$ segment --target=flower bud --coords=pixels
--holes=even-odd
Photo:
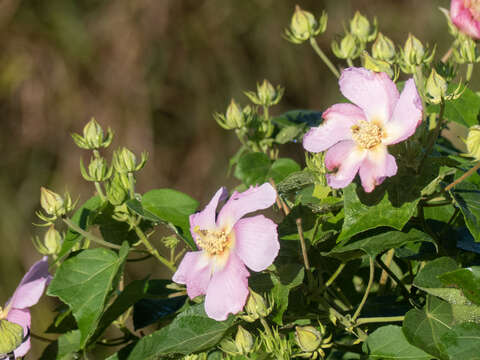
[[[479,125],[475,125],[471,127],[470,126],[469,132],[467,138],[465,142],[467,147],[468,154],[467,155],[474,158],[478,161],[480,161],[480,127]]]
[[[320,346],[322,342],[322,335],[317,329],[312,326],[302,326],[304,327],[297,326],[295,329],[295,338],[297,343],[302,350],[302,351],[310,353],[316,351]]]
[[[269,315],[272,309],[271,307],[267,309],[267,305],[263,297],[259,294],[250,289],[250,293],[248,297],[247,302],[244,309],[247,314],[249,320],[254,319],[250,322],[252,322],[259,318],[263,318]],[[244,319],[248,322],[247,318]]]
[[[82,176],[88,181],[101,182],[105,181],[112,175],[113,167],[108,167],[107,163],[105,159],[101,157],[95,157],[91,159],[88,168],[88,174],[86,170],[85,170],[82,159],[80,162],[80,168]]]
[[[129,173],[133,172],[138,171],[143,168],[147,159],[147,155],[144,151],[141,156],[141,160],[139,164],[137,164],[137,160],[135,154],[125,147],[123,147],[114,152],[113,161],[113,165],[116,170],[120,173]]]
[[[72,134],[73,139],[76,144],[81,148],[89,150],[93,150],[97,149],[101,147],[108,147],[113,139],[113,133],[109,127],[106,137],[103,130],[96,120],[93,117],[86,125],[83,130],[83,137],[77,134]]]
[[[478,62],[480,59],[475,41],[469,37],[463,35],[458,38],[459,43],[453,50],[453,54],[456,62],[461,64],[466,63],[470,64]]]
[[[40,202],[42,207],[48,215],[60,215],[65,214],[65,204],[63,198],[58,194],[46,188],[41,187],[41,193]]]
[[[363,67],[367,69],[371,70],[375,72],[383,72],[387,74],[390,78],[394,78],[394,72],[391,67],[389,63],[385,61],[379,59],[375,59],[368,54],[368,52],[364,51],[362,55],[362,59]]]
[[[241,326],[239,324],[237,333],[235,338],[235,342],[237,349],[240,354],[245,355],[249,354],[253,349],[254,345],[254,341],[252,335],[246,330]]]
[[[45,234],[44,239],[44,245],[46,249],[49,253],[44,255],[52,255],[56,254],[60,251],[62,243],[62,237],[60,233],[55,229],[53,225],[51,225]]]
[[[123,173],[115,173],[114,177],[110,182],[107,187],[107,198],[109,202],[113,205],[121,205],[128,198],[129,186],[129,181],[127,175]]]
[[[267,106],[271,106],[277,104],[281,99],[285,90],[280,86],[275,87],[266,79],[260,84],[257,83],[257,93],[250,91],[246,91],[245,94],[254,104],[258,105]]]
[[[373,29],[371,26],[367,18],[362,15],[357,11],[353,17],[350,22],[350,33],[359,39],[362,43],[366,43],[375,39],[377,32],[377,28],[376,19],[374,20],[374,24]]]
[[[404,46],[404,50],[405,56],[409,63],[416,65],[420,65],[425,54],[425,49],[422,43],[414,35],[410,34],[409,35]]]
[[[348,32],[339,44],[335,41],[332,42],[332,50],[334,54],[337,58],[344,59],[354,59],[358,57],[363,47],[359,43],[356,37],[349,33]]]
[[[22,344],[24,335],[22,326],[15,323],[10,322],[4,319],[0,320],[0,354],[5,355],[12,352],[16,349]]]
[[[172,236],[167,236],[162,238],[162,242],[165,247],[169,249],[175,249],[177,245],[178,245],[180,241],[179,240],[175,235],[170,235]]]
[[[242,110],[233,99],[232,99],[230,104],[227,109],[225,118],[227,126],[231,127],[232,128],[240,128],[244,126],[244,118]]]
[[[426,94],[430,102],[434,104],[437,104],[443,101],[447,96],[447,88],[448,88],[446,80],[441,76],[437,72],[433,68],[426,82]]]
[[[375,59],[382,60],[387,62],[391,62],[395,57],[396,53],[394,44],[392,40],[385,36],[381,33],[379,33],[375,41],[372,46],[372,54]]]
[[[324,11],[318,21],[313,14],[307,11],[303,10],[297,5],[295,9],[294,15],[292,17],[289,29],[285,29],[285,35],[288,40],[294,43],[299,44],[303,42],[324,32],[325,32],[327,25],[327,15]]]

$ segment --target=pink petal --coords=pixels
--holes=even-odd
[[[29,332],[29,330],[31,323],[31,318],[30,313],[28,309],[23,310],[17,309],[11,309],[8,313],[7,320],[11,322],[22,326],[23,328],[24,337],[26,337]],[[30,337],[28,337],[14,352],[15,357],[18,358],[23,356],[29,351],[30,347]]]
[[[336,104],[327,109],[323,114],[324,122],[318,127],[313,128],[303,137],[303,146],[307,151],[314,152],[320,152],[329,148],[340,141],[352,139],[351,127],[360,120],[365,120],[365,116],[362,110],[353,104],[344,103],[342,104]]]
[[[390,154],[388,152],[386,146],[379,145],[372,150],[369,150],[366,158],[363,162],[360,168],[359,173],[362,185],[366,193],[373,191],[376,186],[381,184],[386,178],[395,175],[397,172],[397,166],[395,158]]]
[[[475,10],[465,7],[465,0],[452,0],[450,10],[450,16],[453,23],[463,32],[472,37],[476,39],[480,39],[480,23],[475,18],[473,12]]]
[[[206,293],[212,273],[209,261],[203,251],[197,251],[195,252],[187,252],[181,262],[177,270],[172,278],[173,281],[180,284],[186,284],[188,296],[192,299],[198,296]]]
[[[201,229],[205,230],[214,229],[216,226],[216,211],[219,201],[224,200],[228,194],[227,190],[222,186],[215,194],[212,198],[207,206],[201,211],[194,214],[190,215],[189,219],[190,223],[190,229],[193,239],[196,239],[197,236],[194,230],[197,226]]]
[[[23,278],[14,293],[8,304],[11,308],[24,309],[35,305],[39,300],[46,286],[50,282],[51,277],[48,271],[48,264],[47,257],[43,257],[42,259],[34,264]]]
[[[240,218],[249,213],[259,210],[265,209],[275,204],[277,193],[270,183],[264,183],[262,186],[252,187],[242,193],[234,192],[225,204],[219,213],[217,223],[220,228],[226,228],[227,230],[231,229]]]
[[[382,142],[387,145],[395,144],[404,140],[413,135],[416,129],[422,120],[422,103],[413,79],[409,79],[406,83],[394,110],[391,120],[384,124],[384,138]]]
[[[366,156],[367,151],[360,148],[352,141],[342,141],[328,150],[325,157],[325,164],[328,170],[332,171],[337,169],[335,174],[326,174],[328,185],[334,188],[343,188],[352,182]]]
[[[242,261],[253,271],[262,271],[272,264],[278,253],[280,247],[278,241],[277,226],[272,220],[265,218],[262,214],[257,216],[241,219],[235,224],[234,229],[236,241],[235,246],[235,252]]]
[[[231,253],[228,262],[224,268],[213,275],[207,290],[205,301],[205,310],[208,316],[218,321],[223,321],[227,319],[229,313],[235,314],[242,310],[248,295],[248,281],[249,273],[241,261],[235,253]]]
[[[344,96],[358,106],[364,111],[366,116],[369,121],[376,121],[382,123],[389,119],[393,111],[395,105],[399,97],[398,91],[393,81],[384,73],[376,73],[363,68],[356,68],[352,67],[344,70],[339,80],[340,90]]]

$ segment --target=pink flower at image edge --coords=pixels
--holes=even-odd
[[[450,16],[451,20],[459,30],[475,39],[480,39],[480,2],[477,0],[452,0],[450,7]]]
[[[216,216],[216,210],[219,202],[225,199],[228,194],[225,188],[220,188],[213,197],[205,209],[190,216],[190,231],[200,251],[187,252],[173,277],[173,281],[186,285],[188,295],[192,299],[205,293],[205,311],[209,317],[219,321],[225,320],[229,313],[235,314],[243,309],[249,292],[248,287],[249,272],[246,267],[254,271],[262,271],[272,264],[278,253],[279,249],[277,226],[273,221],[261,215],[243,218],[246,214],[271,207],[276,199],[276,192],[270,184],[266,183],[260,186],[251,188],[241,193],[234,192]]]
[[[327,169],[333,173],[326,174],[328,184],[333,188],[343,188],[350,184],[358,172],[363,187],[366,192],[371,192],[387,178],[397,173],[396,159],[387,151],[387,146],[401,142],[413,135],[417,127],[422,122],[422,103],[413,79],[407,80],[400,95],[395,84],[385,73],[376,73],[366,69],[352,67],[344,70],[339,80],[340,92],[354,104],[346,103],[336,104],[327,109],[323,114],[323,123],[318,127],[313,128],[303,137],[303,146],[308,151],[316,153],[327,150],[325,157],[325,164]]]
[[[23,326],[24,337],[28,334],[31,324],[31,318],[29,308],[38,302],[51,278],[48,269],[48,262],[46,256],[43,259],[35,263],[24,276],[21,281],[10,300],[6,303],[5,308],[2,313],[0,310],[0,315],[5,316],[7,321]],[[30,338],[26,338],[24,342],[14,351],[15,358],[23,357],[30,350]]]

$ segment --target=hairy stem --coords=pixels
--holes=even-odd
[[[177,271],[175,265],[159,254],[158,250],[155,249],[151,244],[144,233],[137,224],[133,227],[135,231],[140,240],[146,248],[151,255],[153,256],[160,262],[173,272]]]
[[[340,74],[336,67],[333,64],[325,54],[320,48],[317,43],[314,37],[310,37],[310,44],[317,54],[327,66],[332,73],[338,78],[340,77]]]

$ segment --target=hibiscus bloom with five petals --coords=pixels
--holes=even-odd
[[[318,127],[313,128],[304,136],[303,145],[306,150],[315,153],[328,150],[325,156],[325,164],[327,169],[333,172],[326,175],[328,184],[334,188],[343,188],[352,182],[358,172],[365,192],[371,192],[388,177],[395,175],[397,171],[396,159],[387,151],[387,146],[401,142],[413,135],[417,127],[422,122],[422,103],[413,79],[407,80],[400,95],[395,84],[385,73],[378,73],[362,68],[351,67],[344,70],[339,80],[340,90],[345,97],[354,104],[344,103],[333,105],[323,113],[324,122]]]
[[[173,281],[182,284],[186,284],[187,292],[190,298],[205,294],[205,310],[208,316],[219,321],[225,320],[230,312],[235,314],[242,310],[249,292],[248,287],[249,272],[246,267],[254,271],[262,271],[272,264],[278,253],[279,249],[277,226],[273,221],[261,215],[243,218],[246,214],[267,208],[273,205],[276,199],[276,192],[270,184],[266,183],[260,186],[251,188],[241,193],[234,192],[217,215],[216,210],[219,202],[228,196],[225,188],[219,189],[204,210],[190,216],[190,231],[199,249],[186,254],[173,277]]]

